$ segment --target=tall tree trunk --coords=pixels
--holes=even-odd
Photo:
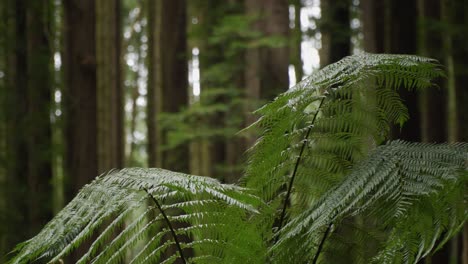
[[[50,67],[51,53],[49,39],[49,22],[48,11],[50,7],[48,1],[29,1],[27,9],[27,18],[26,22],[27,28],[27,95],[26,103],[28,108],[27,119],[27,139],[28,163],[27,168],[28,177],[29,225],[32,234],[38,232],[42,227],[52,216],[52,188],[51,184],[52,174],[52,144],[50,114],[52,85]]]
[[[156,109],[157,105],[156,86],[156,78],[157,70],[155,64],[156,56],[155,58],[157,45],[155,36],[156,30],[156,16],[155,18],[156,6],[155,1],[147,1],[148,33],[148,46],[149,46],[147,59],[148,63],[147,103],[146,121],[147,127],[147,138],[148,142],[147,146],[148,162],[148,167],[156,167],[161,162],[158,162],[159,155],[158,154],[159,149],[157,139],[157,132],[158,126]]]
[[[350,55],[351,49],[350,13],[351,1],[349,0],[321,0],[321,11],[320,30],[322,37],[322,44],[320,52],[320,64],[322,68],[327,65],[338,61],[344,57]]]
[[[5,15],[7,40],[6,43],[6,53],[5,84],[7,88],[5,91],[5,112],[6,134],[7,140],[6,151],[8,159],[6,163],[6,170],[7,174],[5,192],[6,200],[5,231],[4,235],[6,242],[7,251],[15,244],[29,236],[27,217],[24,213],[28,211],[25,197],[27,193],[27,167],[28,165],[25,127],[26,123],[24,119],[27,115],[27,106],[25,97],[27,96],[27,83],[26,78],[22,78],[21,73],[27,72],[26,39],[26,5],[25,1],[6,1],[6,7],[7,11]],[[18,228],[16,232],[11,231]]]
[[[3,256],[8,252],[8,231],[8,227],[5,225],[9,224],[9,220],[7,204],[9,198],[7,195],[7,184],[8,172],[6,166],[8,161],[7,144],[8,144],[7,139],[7,96],[6,98],[8,88],[6,84],[5,76],[3,75],[0,79],[0,222],[4,223],[0,227],[0,233],[3,234],[0,238],[0,262],[6,262]],[[8,26],[7,22],[8,12],[8,5],[5,0],[0,3],[0,14],[2,17],[0,20],[0,29],[3,29],[4,34],[0,35],[0,70],[4,75],[7,71],[7,61],[8,47],[7,43],[9,42],[7,30]]]
[[[416,42],[417,30],[416,9],[417,4],[416,0],[406,1],[401,0],[393,1],[386,0],[384,1],[366,1],[362,2],[363,13],[367,13],[363,16],[364,45],[365,51],[379,53],[383,52],[388,53],[413,54],[417,53],[417,40]],[[421,133],[419,120],[418,97],[417,93],[400,90],[400,94],[405,101],[408,108],[411,119],[402,129],[396,128],[392,130],[392,137],[399,138],[411,141],[420,141],[420,137]],[[405,8],[400,7],[405,6]]]
[[[421,126],[421,140],[424,142],[445,142],[446,135],[446,131],[444,131],[445,123],[443,122],[446,111],[445,111],[444,107],[446,95],[444,90],[431,87],[431,88],[423,90],[419,92],[419,106]],[[433,29],[432,25],[440,20],[440,0],[418,0],[418,26],[417,47],[419,55],[435,58],[441,60],[442,53],[440,52],[442,45],[442,40],[440,32]]]
[[[97,68],[97,143],[98,172],[102,173],[114,168],[122,168],[124,157],[123,98],[123,92],[121,82],[121,43],[120,0],[101,0],[96,2],[96,46]]]
[[[150,16],[150,55],[148,95],[148,107],[149,167],[160,167],[176,171],[189,172],[188,146],[180,146],[175,149],[162,151],[158,148],[167,144],[169,139],[168,131],[164,131],[157,126],[157,118],[161,112],[174,113],[178,112],[188,105],[188,88],[186,22],[186,4],[185,0],[164,1],[160,0],[154,2],[153,10],[154,16]]]
[[[385,26],[384,26],[387,21],[386,17],[385,6],[386,0],[382,1],[366,0],[361,0],[360,3],[362,12],[362,26],[364,43],[363,44],[365,52],[380,53],[384,52],[385,48]]]
[[[301,14],[301,10],[303,6],[301,0],[292,0],[290,1],[294,8],[294,22],[293,20],[294,27],[291,33],[291,42],[290,47],[291,49],[290,54],[291,64],[294,66],[296,81],[297,82],[301,81],[303,77],[303,64],[301,55],[302,55],[301,51],[302,39],[303,34],[302,33],[300,16]]]
[[[64,14],[64,53],[63,57],[64,81],[63,97],[65,149],[64,158],[64,172],[66,183],[65,201],[70,201],[83,186],[91,181],[98,175],[97,136],[97,126],[96,67],[95,0],[63,0]],[[67,262],[76,262],[85,251],[85,247],[81,247],[67,258]]]
[[[95,0],[63,0],[64,10],[64,91],[63,95],[64,117],[65,123],[64,128],[66,149],[64,158],[65,164],[65,174],[68,180],[66,197],[69,201],[83,185],[91,181],[98,173],[97,149],[96,84],[95,6]]]
[[[256,109],[260,100],[267,101],[271,100],[282,92],[287,90],[289,86],[289,78],[288,74],[289,60],[289,47],[286,42],[289,36],[289,14],[288,1],[284,0],[245,0],[245,13],[251,18],[255,19],[252,26],[253,29],[261,33],[263,37],[279,37],[280,41],[284,41],[283,45],[277,46],[270,46],[252,47],[247,49],[245,57],[245,80],[246,94],[250,105],[247,109],[247,125],[252,123],[256,118],[249,113]],[[248,145],[252,145],[255,139],[253,136],[248,141]],[[251,102],[257,102],[257,104],[251,104]]]
[[[48,15],[49,7],[48,2],[6,1],[5,5],[6,33],[8,40],[5,46],[6,50],[5,85],[5,117],[6,154],[8,158],[6,165],[7,177],[5,181],[6,206],[7,216],[5,239],[6,246],[10,249],[17,243],[37,233],[52,216],[52,162],[51,155],[52,151],[50,113],[51,98],[50,63],[51,58],[48,35]]]

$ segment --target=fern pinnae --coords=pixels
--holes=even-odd
[[[171,222],[168,218],[166,214],[157,200],[147,189],[144,189],[144,190],[155,204],[163,216],[165,221],[171,232],[173,238],[178,250],[180,258],[184,264],[187,263],[187,262],[182,249],[180,245],[179,241],[173,227]]]
[[[325,97],[324,96],[321,100],[319,105],[309,127],[304,137],[301,149],[295,163],[294,167],[289,184],[288,183],[288,188],[283,204],[283,208],[281,212],[280,218],[278,226],[279,231],[282,227],[286,212],[287,204],[288,204],[292,189],[299,165],[300,162],[305,148],[307,144],[307,141],[312,130],[315,121],[323,103],[325,99]],[[276,241],[278,238],[277,236]]]
[[[129,245],[128,242],[132,242],[140,238],[141,236],[149,231],[154,227],[156,222],[162,219],[162,217],[157,217],[145,224],[148,214],[152,212],[155,208],[150,206],[145,212],[134,219],[114,238],[102,250],[92,261],[92,263],[107,263],[107,262],[115,252],[119,252],[119,249],[125,249]]]
[[[319,245],[313,259],[312,264],[316,264],[319,258],[320,254],[322,251],[324,245],[329,233],[330,233],[333,224],[331,221],[330,223],[327,227],[325,232],[324,233]]]
[[[135,203],[134,205],[130,206],[110,223],[101,233],[91,245],[89,249],[77,262],[77,264],[85,263],[91,260],[91,259],[97,251],[100,246],[108,239],[109,239],[115,230],[121,225],[122,225],[125,220],[130,214],[134,212],[134,209],[139,207],[142,205],[139,203]],[[152,211],[155,208],[149,207],[142,215],[146,216],[148,212]],[[143,200],[147,200],[144,197]],[[138,221],[138,219],[135,220]]]

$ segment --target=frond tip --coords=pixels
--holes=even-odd
[[[236,220],[241,221],[246,212],[255,213],[258,200],[245,192],[242,188],[230,185],[225,185],[212,178],[188,175],[160,169],[149,169],[131,168],[111,172],[98,178],[84,187],[74,199],[51,221],[43,229],[38,235],[16,247],[17,254],[9,263],[13,264],[30,263],[39,260],[45,260],[53,263],[67,255],[92,237],[93,241],[86,254],[82,256],[78,263],[120,263],[127,249],[135,249],[137,242],[145,241],[146,245],[139,247],[131,263],[155,263],[164,253],[169,263],[179,258],[189,261],[183,254],[184,251],[193,250],[197,252],[197,259],[204,259],[222,258],[219,253],[229,242],[222,232],[226,227],[222,224],[229,224]],[[172,244],[177,244],[180,250],[173,252],[167,250]],[[190,241],[178,241],[179,236],[189,237]],[[129,218],[135,212],[139,212],[136,218]],[[174,237],[162,239],[171,232]],[[171,225],[172,222],[185,224]],[[167,256],[169,251],[172,255]]]

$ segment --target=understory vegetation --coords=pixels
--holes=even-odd
[[[259,119],[246,129],[260,133],[257,141],[249,151],[245,172],[238,184],[224,184],[213,178],[190,175],[154,168],[130,168],[106,172],[81,189],[78,195],[33,238],[17,246],[9,263],[56,263],[83,245],[87,248],[77,263],[338,263],[344,260],[348,263],[415,263],[439,249],[463,227],[467,217],[465,188],[467,183],[468,143],[436,144],[401,141],[390,137],[393,126],[403,126],[409,117],[407,108],[398,93],[402,89],[417,92],[433,85],[431,81],[444,75],[437,61],[419,56],[363,53],[347,57],[316,72],[256,111]]]

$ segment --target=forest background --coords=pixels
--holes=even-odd
[[[16,244],[35,235],[51,217],[76,195],[77,191],[96,176],[113,168],[134,167],[158,167],[199,175],[215,177],[226,183],[233,183],[242,175],[244,154],[256,136],[235,133],[255,120],[251,112],[320,67],[333,63],[348,55],[362,52],[416,54],[436,58],[445,66],[446,78],[438,80],[438,87],[422,92],[401,94],[409,109],[411,120],[403,129],[392,131],[393,137],[410,141],[437,142],[468,141],[468,0],[236,0],[99,0],[39,0],[0,0],[0,201],[0,263],[5,262],[5,256]],[[468,232],[466,227],[464,232],[435,255],[426,259],[424,263],[463,263],[462,252],[467,250]]]

